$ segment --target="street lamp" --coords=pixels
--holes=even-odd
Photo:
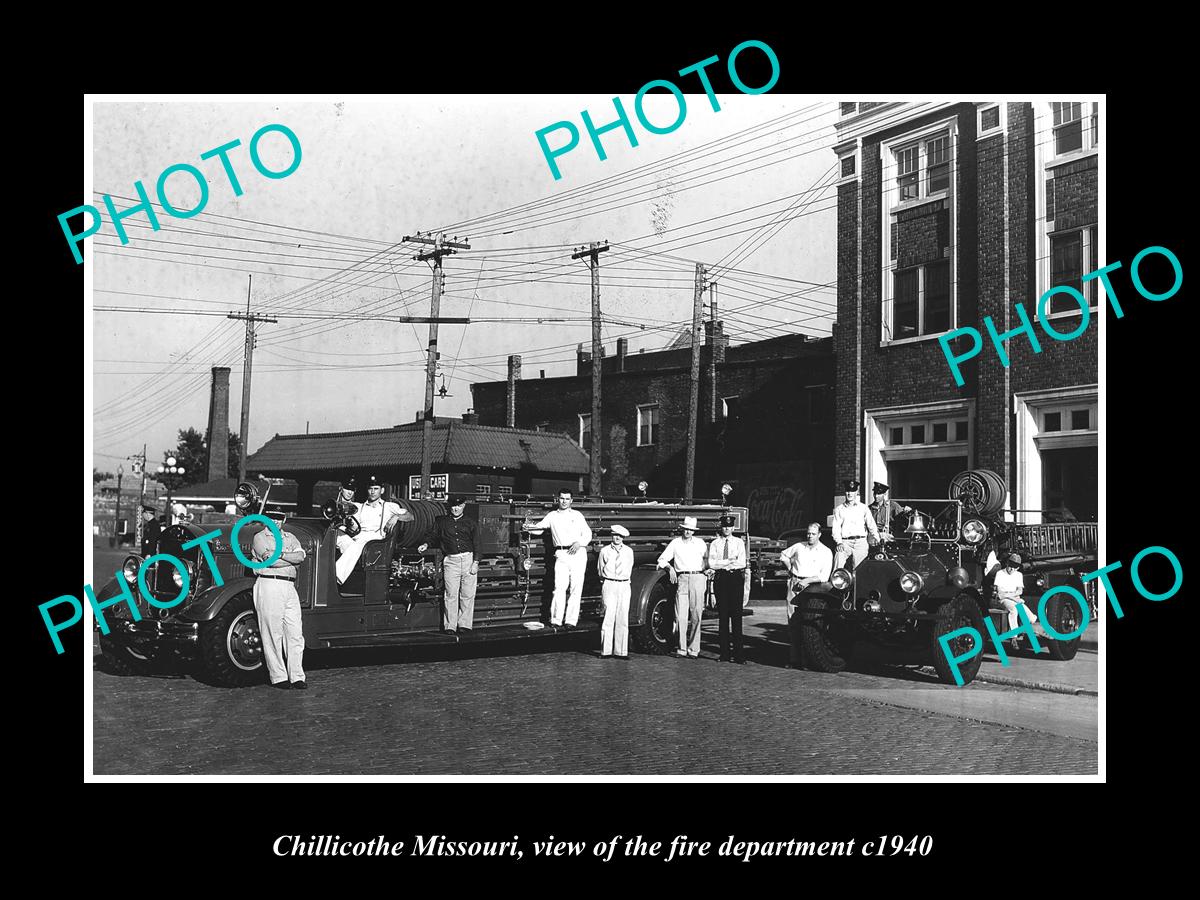
[[[167,487],[167,515],[171,516],[172,496],[172,491],[178,484],[177,479],[187,473],[185,467],[179,466],[176,457],[169,455],[164,460],[165,465],[157,466],[156,478]]]

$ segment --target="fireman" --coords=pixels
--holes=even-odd
[[[836,507],[833,514],[832,536],[837,546],[835,568],[843,568],[849,559],[854,569],[868,557],[868,534],[872,545],[880,542],[879,529],[869,507],[860,502],[860,483],[855,480],[846,480],[844,484],[844,502]]]
[[[604,614],[601,632],[601,658],[627,659],[628,616],[630,596],[630,579],[634,563],[633,550],[624,544],[624,539],[630,536],[628,529],[615,523],[611,528],[611,544],[600,549],[597,569],[602,581],[602,595]]]
[[[891,522],[899,515],[911,513],[913,509],[888,498],[889,486],[876,481],[873,485],[874,500],[869,507],[881,533],[890,534]]]
[[[551,511],[536,524],[528,517],[523,524],[523,530],[539,531],[548,527],[551,531],[555,556],[553,593],[550,614],[550,624],[571,629],[578,624],[580,605],[587,564],[587,547],[592,539],[592,532],[582,514],[571,508],[573,499],[571,490],[563,489],[557,495],[558,508]]]
[[[398,521],[412,521],[412,515],[395,503],[383,500],[384,485],[372,474],[367,482],[368,500],[357,508],[356,516],[361,527],[360,533],[352,538],[345,535],[338,535],[338,544],[343,553],[335,562],[335,571],[338,584],[344,583],[355,567],[367,541],[384,539]]]
[[[713,574],[713,587],[718,608],[719,626],[720,660],[740,664],[745,664],[742,640],[742,611],[747,562],[746,548],[742,539],[732,535],[737,521],[735,516],[725,513],[719,520],[720,534],[708,546],[708,568]]]
[[[700,627],[707,585],[706,575],[708,548],[704,541],[694,536],[699,526],[694,516],[685,516],[681,526],[682,536],[674,538],[668,545],[657,561],[658,568],[668,568],[671,581],[677,585],[676,604],[676,620],[678,624],[679,642],[677,656],[695,659],[699,657],[700,643]]]

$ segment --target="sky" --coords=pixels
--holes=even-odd
[[[246,309],[249,276],[251,310],[279,321],[260,325],[253,361],[250,450],[279,434],[379,428],[412,421],[423,405],[428,325],[343,318],[349,316],[430,314],[430,265],[412,259],[421,248],[404,237],[442,229],[472,247],[446,258],[441,316],[472,318],[472,325],[441,325],[439,379],[451,396],[436,403],[437,415],[460,415],[471,406],[470,383],[505,379],[507,354],[522,354],[524,378],[573,374],[576,343],[590,343],[590,276],[585,262],[571,260],[572,250],[593,241],[610,241],[613,249],[599,256],[604,342],[611,355],[618,335],[630,338],[630,352],[664,346],[691,321],[695,261],[711,266],[720,315],[734,343],[798,332],[828,336],[835,308],[836,240],[833,134],[838,105],[827,98],[717,93],[719,112],[701,95],[687,95],[686,117],[672,134],[654,135],[637,123],[631,96],[621,96],[640,144],[632,148],[620,128],[601,136],[608,158],[598,159],[579,115],[589,109],[597,126],[616,118],[611,95],[332,97],[301,101],[94,102],[92,205],[109,193],[118,211],[134,205],[138,179],[152,196],[161,171],[180,162],[196,166],[207,178],[209,201],[195,217],[179,220],[157,209],[162,229],[153,231],[143,213],[124,220],[131,241],[122,246],[109,219],[83,246],[92,278],[93,466],[108,472],[146,443],[152,468],[174,444],[179,428],[206,429],[211,366],[230,366],[230,428],[240,430],[244,325],[224,315]],[[247,148],[256,130],[273,122],[288,126],[301,142],[301,163],[285,178],[265,179],[252,166]],[[562,119],[572,121],[582,134],[579,146],[557,159],[563,178],[554,180],[534,133]],[[167,180],[167,197],[180,210],[197,205],[200,187],[184,172]],[[200,154],[236,139],[242,144],[228,153],[244,192],[236,197],[217,159],[201,161]],[[288,142],[278,133],[262,138],[263,165],[281,170],[292,160]],[[679,114],[671,94],[648,94],[644,110],[649,121],[665,126]],[[553,148],[566,138],[562,130],[547,136]]]

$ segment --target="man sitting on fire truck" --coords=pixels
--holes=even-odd
[[[344,533],[338,535],[337,546],[341,553],[335,564],[335,571],[338,584],[343,584],[353,571],[367,542],[385,538],[398,521],[412,521],[412,515],[393,502],[383,500],[384,485],[372,474],[367,483],[368,501],[358,505],[355,515],[362,530],[352,538]]]

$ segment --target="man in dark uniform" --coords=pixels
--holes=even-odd
[[[148,504],[143,504],[141,510],[143,521],[143,533],[141,551],[142,557],[147,557],[157,552],[157,545],[161,530],[161,525],[155,516],[156,508]]]
[[[874,481],[873,490],[874,500],[869,507],[880,531],[890,533],[890,526],[893,519],[902,514],[912,513],[912,507],[904,506],[893,500],[888,500],[889,485]]]
[[[733,515],[724,514],[719,519],[720,535],[709,544],[707,557],[709,570],[713,576],[713,585],[719,616],[720,661],[731,661],[738,664],[745,664],[742,642],[742,611],[747,561],[746,544],[739,538],[732,535],[737,520]]]
[[[449,500],[450,514],[436,517],[433,536],[430,541],[419,546],[417,552],[423,552],[431,545],[443,550],[444,599],[442,618],[443,633],[470,633],[473,623],[473,613],[480,548],[480,530],[476,521],[465,516],[466,499],[461,496],[454,496]]]

